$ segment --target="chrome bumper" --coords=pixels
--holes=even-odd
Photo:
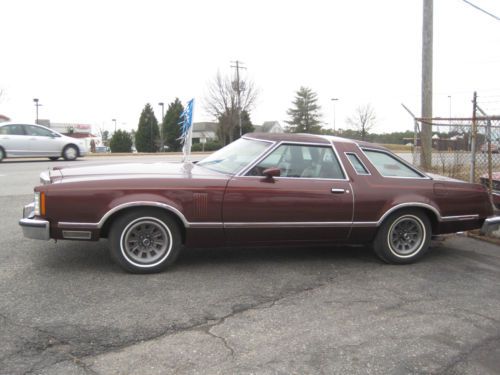
[[[19,222],[19,224],[22,228],[24,236],[27,238],[43,240],[50,240],[50,227],[48,221],[34,218],[34,202],[25,206],[23,210],[23,218]]]
[[[484,222],[480,232],[482,233],[480,234],[488,234],[499,229],[500,227],[500,216],[496,216],[488,218],[484,221]]]

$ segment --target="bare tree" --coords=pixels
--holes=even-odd
[[[222,76],[219,71],[214,80],[209,83],[208,90],[204,102],[205,110],[219,122],[219,137],[223,143],[234,141],[235,130],[238,126],[238,95],[236,82],[233,82],[229,76]],[[240,79],[239,87],[240,87],[241,112],[247,111],[248,114],[254,106],[258,93],[253,82],[244,79]]]
[[[374,108],[369,104],[357,107],[354,115],[346,120],[347,124],[353,127],[360,132],[362,140],[364,140],[369,131],[372,129],[375,124],[376,120],[376,116]]]

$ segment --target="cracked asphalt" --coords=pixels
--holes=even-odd
[[[408,266],[383,265],[367,247],[301,248],[190,249],[183,252],[175,266],[166,272],[154,275],[132,275],[124,273],[111,261],[105,240],[95,243],[61,241],[57,243],[24,239],[17,223],[23,205],[30,201],[32,188],[41,170],[56,163],[7,161],[0,164],[0,233],[2,239],[0,249],[0,374],[347,374],[500,374],[500,250],[498,246],[461,236],[454,236],[433,244],[433,248],[421,262]],[[105,157],[77,163],[108,163],[110,158]]]

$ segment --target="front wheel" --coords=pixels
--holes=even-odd
[[[3,149],[3,148],[0,147],[0,163],[5,157],[5,153]]]
[[[429,219],[424,213],[418,210],[405,210],[394,213],[388,217],[383,223],[378,232],[374,242],[374,248],[375,252],[384,262],[395,264],[406,264],[414,262],[421,258],[429,248],[431,239],[431,227]]]
[[[112,258],[125,270],[132,273],[154,273],[162,271],[167,267],[174,263],[180,251],[182,245],[179,227],[175,221],[166,213],[152,209],[139,209],[129,212],[119,217],[112,226],[109,237],[111,254]]]

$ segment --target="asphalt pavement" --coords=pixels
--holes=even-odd
[[[453,236],[434,244],[430,252],[417,264],[406,266],[384,265],[366,247],[300,248],[188,249],[183,252],[175,266],[163,273],[152,275],[133,275],[125,273],[111,261],[106,242],[37,241],[24,238],[18,224],[23,205],[31,201],[33,188],[41,171],[51,166],[69,164],[64,162],[6,160],[0,164],[0,257],[0,374],[409,374],[500,374],[500,247],[463,236]],[[167,158],[154,156],[106,157],[89,157],[70,164],[81,165],[134,161],[156,162]]]

